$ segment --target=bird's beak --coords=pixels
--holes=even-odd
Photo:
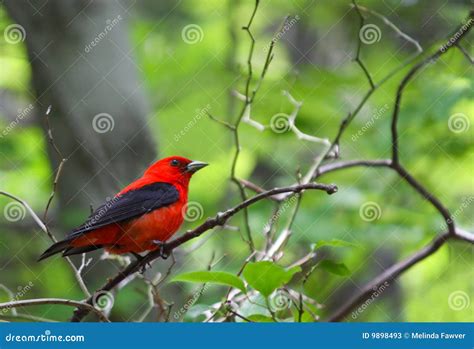
[[[186,172],[193,173],[194,173],[203,168],[207,166],[208,166],[208,164],[203,162],[197,161],[193,161],[187,165],[186,168]]]

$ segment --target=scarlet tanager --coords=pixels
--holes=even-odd
[[[181,226],[188,197],[188,187],[190,179],[195,172],[208,165],[204,162],[194,161],[178,156],[173,156],[159,160],[148,168],[144,173],[142,177],[128,185],[113,198],[96,209],[83,224],[72,231],[65,239],[54,244],[41,255],[39,261],[61,252],[63,256],[68,256],[92,251],[102,248],[111,253],[117,254],[130,253],[137,254],[141,252],[158,248],[161,243],[169,239]]]

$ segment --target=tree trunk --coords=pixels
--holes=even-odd
[[[89,204],[97,205],[107,197],[113,195],[119,188],[138,176],[155,157],[155,147],[146,117],[149,112],[136,70],[138,68],[130,54],[131,49],[127,39],[126,23],[127,11],[117,1],[50,0],[42,2],[6,0],[4,4],[13,21],[22,26],[25,32],[27,48],[32,70],[32,81],[37,98],[35,105],[36,114],[42,118],[48,106],[52,106],[50,119],[56,144],[67,159],[58,187],[60,202],[66,210],[88,209]],[[54,170],[58,166],[59,160],[50,145],[48,151]]]

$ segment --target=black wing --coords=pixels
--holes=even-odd
[[[168,183],[157,182],[152,184],[146,185],[141,188],[129,191],[108,201],[93,212],[84,224],[72,231],[68,237],[68,239],[74,238],[78,236],[101,227],[114,223],[123,222],[150,212],[156,209],[169,205],[175,202],[179,199],[179,192],[174,186]]]

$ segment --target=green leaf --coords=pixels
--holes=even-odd
[[[260,314],[253,314],[249,316],[248,315],[247,319],[254,322],[274,322],[272,318],[271,317]]]
[[[353,243],[345,241],[338,239],[333,239],[331,240],[323,240],[319,241],[313,245],[313,250],[315,250],[324,246],[339,247],[357,247],[357,245]]]
[[[313,317],[307,312],[302,313],[301,322],[311,322],[311,323],[315,321]]]
[[[281,287],[289,282],[295,273],[301,271],[301,267],[296,267],[286,270],[282,267],[270,261],[261,261],[259,262],[253,262],[247,264],[243,271],[243,276],[250,286],[260,292],[263,296],[268,297],[276,289]]]
[[[196,272],[191,272],[180,274],[174,277],[170,282],[184,282],[207,283],[211,283],[229,286],[239,289],[245,293],[246,289],[244,284],[242,280],[233,274],[227,272],[215,271],[194,271]]]
[[[331,273],[341,276],[345,276],[350,274],[350,272],[346,265],[343,263],[339,263],[329,260],[324,260],[319,263],[319,267]]]
[[[198,304],[194,304],[188,309],[180,308],[186,311],[184,315],[183,320],[187,322],[202,322],[206,319],[205,312],[209,309],[209,305]],[[178,316],[177,320],[179,319],[180,313],[181,312],[178,311],[174,312],[175,316]]]

